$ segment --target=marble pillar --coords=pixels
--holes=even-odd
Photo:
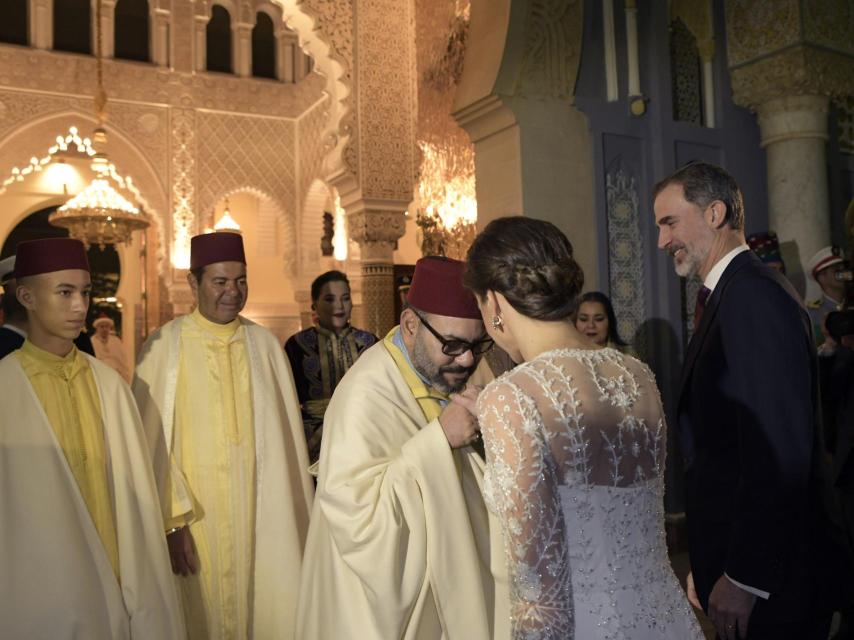
[[[758,111],[762,147],[766,150],[768,179],[769,225],[778,235],[790,279],[802,293],[805,289],[806,282],[803,266],[817,250],[830,243],[830,228],[827,165],[825,146],[828,135],[828,97],[813,95],[799,95],[773,99],[759,106]]]
[[[169,67],[169,26],[171,13],[167,10],[157,8],[152,11],[151,60],[156,66]]]

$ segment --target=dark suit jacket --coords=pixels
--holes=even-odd
[[[805,603],[819,600],[816,589],[823,579],[816,576],[819,552],[816,529],[822,527],[830,487],[822,453],[816,359],[809,316],[791,284],[778,272],[762,264],[751,251],[738,254],[727,267],[709,299],[700,326],[690,342],[684,363],[677,417],[687,468],[686,499],[691,564],[698,595],[705,610],[712,587],[724,573],[738,582],[773,594],[767,602],[758,602],[751,619],[792,620],[814,615]]]

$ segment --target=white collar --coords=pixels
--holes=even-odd
[[[749,250],[748,244],[741,244],[721,258],[712,268],[704,280],[704,286],[713,291],[726,269],[734,258],[741,253]]]
[[[26,339],[27,337],[27,333],[18,327],[10,323],[5,323],[1,326],[12,331],[18,334]]]

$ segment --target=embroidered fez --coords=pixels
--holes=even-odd
[[[59,271],[76,269],[90,271],[85,246],[80,240],[69,238],[50,238],[21,242],[17,245],[14,275],[18,280],[30,276]]]
[[[238,262],[246,264],[242,235],[230,232],[213,232],[194,236],[191,240],[191,250],[190,269],[192,270],[216,263],[223,262]]]
[[[407,303],[419,310],[433,314],[459,318],[482,319],[474,295],[463,286],[462,279],[465,266],[464,262],[438,256],[428,256],[418,260],[407,297]]]
[[[844,261],[840,248],[836,246],[827,246],[818,251],[810,260],[808,264],[808,271],[814,280],[819,272],[829,267]]]

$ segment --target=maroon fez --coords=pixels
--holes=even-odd
[[[437,315],[461,318],[478,319],[482,318],[473,294],[463,286],[462,282],[465,263],[457,260],[439,256],[428,256],[418,260],[407,297],[407,303],[418,310]]]
[[[59,271],[75,269],[90,271],[85,246],[80,240],[69,238],[49,238],[22,242],[17,245],[14,275],[19,279],[30,276]]]
[[[238,262],[246,264],[242,235],[229,232],[213,232],[194,236],[191,240],[191,250],[190,269],[194,270],[212,264],[222,262]]]

